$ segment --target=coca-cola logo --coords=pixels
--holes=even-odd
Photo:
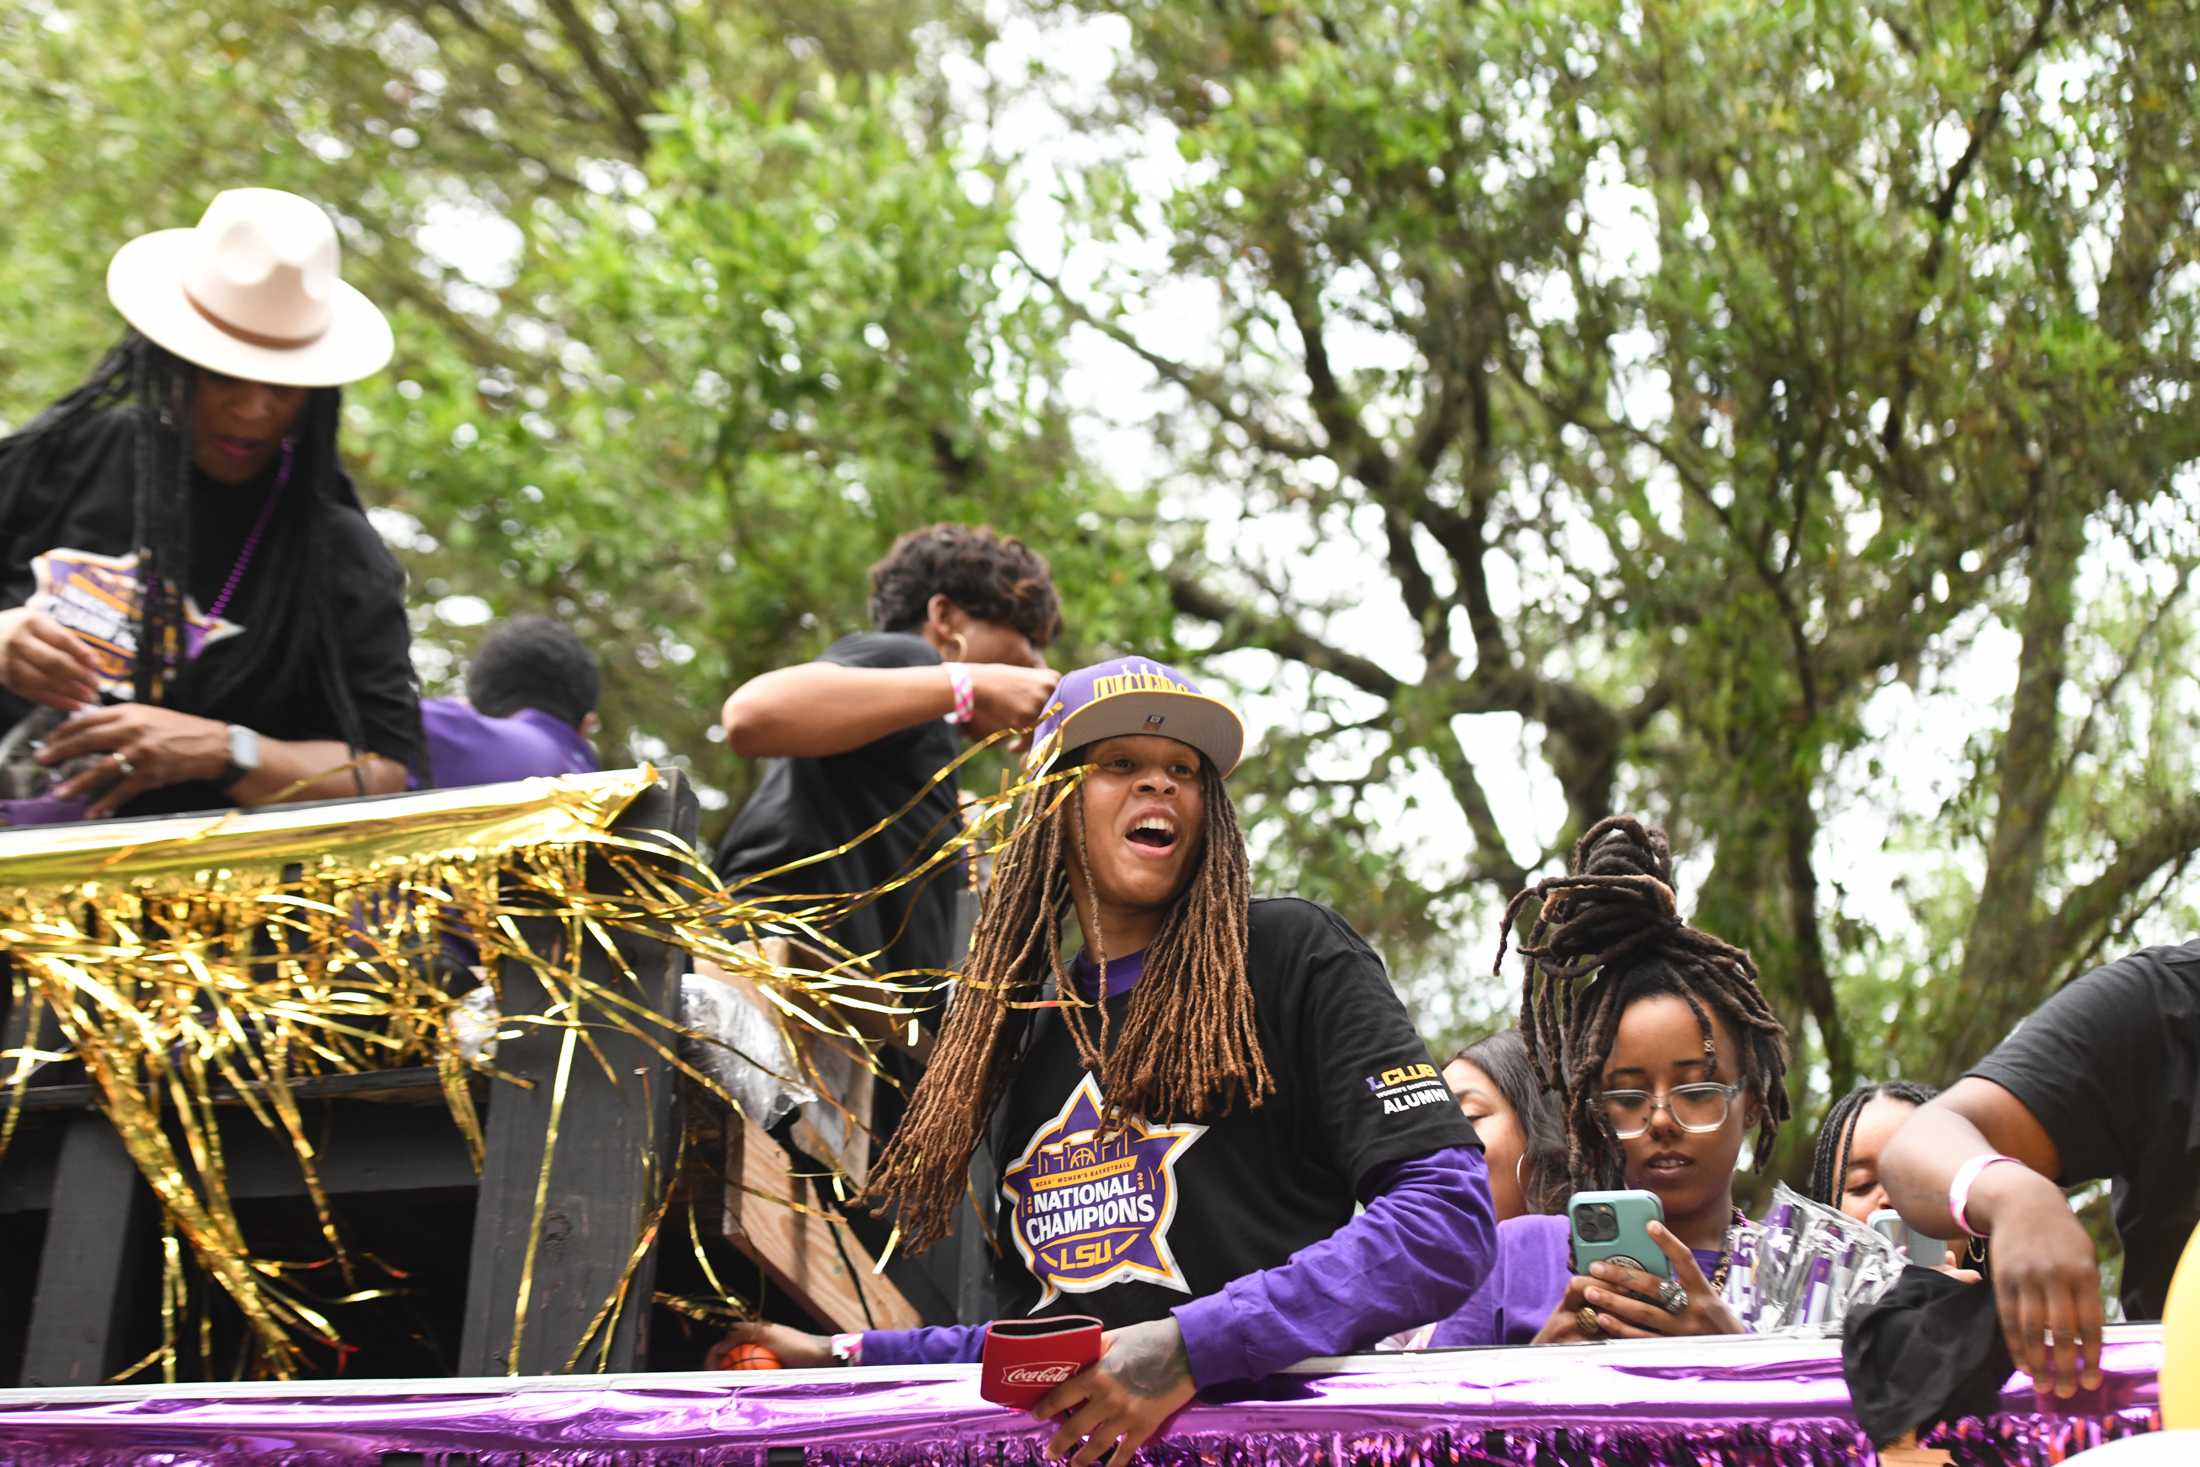
[[[1006,1368],[1002,1378],[1004,1384],[1015,1386],[1050,1385],[1060,1384],[1075,1374],[1079,1367],[1075,1361],[1054,1361],[1019,1365]]]

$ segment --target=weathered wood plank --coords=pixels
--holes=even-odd
[[[444,1095],[437,1072],[431,1067],[405,1067],[389,1070],[307,1077],[292,1081],[291,1092],[301,1101],[342,1099],[402,1106],[442,1105]],[[97,1088],[85,1082],[39,1086],[34,1081],[25,1091],[21,1109],[26,1113],[88,1109],[96,1103]],[[237,1089],[224,1083],[210,1086],[210,1097],[218,1104],[244,1104]],[[476,1082],[477,1097],[484,1092],[486,1081]],[[249,1089],[264,1094],[266,1086],[252,1085]]]
[[[86,1112],[68,1118],[54,1175],[54,1203],[40,1260],[21,1378],[23,1387],[98,1385],[130,1362],[119,1358],[123,1321],[144,1295],[139,1238],[151,1225],[155,1202],[116,1133],[104,1116]]]
[[[797,1177],[787,1152],[750,1121],[730,1116],[727,1134],[727,1176],[739,1180],[729,1187],[724,1225],[726,1236],[807,1313],[831,1331],[913,1328],[926,1322],[886,1277],[873,1272],[874,1260],[844,1221],[823,1211],[806,1180]]]
[[[477,1181],[462,1138],[447,1113],[419,1107],[325,1106],[304,1109],[316,1152],[316,1172],[331,1197],[473,1191]],[[239,1201],[306,1196],[302,1172],[287,1137],[267,1130],[239,1111],[224,1116],[223,1147],[230,1196]],[[0,1170],[0,1214],[50,1210],[59,1187],[59,1167],[54,1155],[56,1134],[73,1134],[74,1120],[44,1116],[26,1121]]]
[[[604,1027],[591,1031],[614,1073],[608,1077],[584,1047],[575,1047],[555,1137],[551,1128],[563,1031],[534,1027],[499,1044],[498,1067],[533,1081],[531,1088],[496,1085],[487,1125],[484,1166],[472,1248],[459,1371],[468,1375],[560,1373],[627,1270],[637,1238],[667,1186],[674,1070],[641,1041]],[[577,1364],[580,1369],[633,1370],[643,1363],[657,1257],[652,1247],[635,1268],[607,1353],[593,1341]],[[697,827],[697,802],[685,778],[675,773],[632,805],[617,827],[625,834],[662,831],[692,843]],[[621,939],[620,954],[641,983],[643,1001],[661,1012],[675,1013],[685,953],[659,942]],[[546,999],[532,971],[512,964],[501,974],[507,1013],[539,1012]],[[591,943],[582,950],[582,970],[592,981],[614,988],[626,982],[606,953]],[[560,941],[554,923],[530,922],[531,942]],[[543,1198],[539,1229],[535,1223],[538,1187]],[[545,1185],[542,1164],[547,1150],[551,1163]]]

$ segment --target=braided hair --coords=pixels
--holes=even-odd
[[[1074,791],[1040,819],[1041,801],[1058,792],[1037,789],[1026,797],[1024,828],[1000,860],[975,926],[957,994],[902,1120],[874,1167],[865,1198],[878,1211],[895,1208],[904,1245],[918,1251],[943,1237],[965,1186],[968,1164],[1010,1082],[1047,975],[1064,996],[1076,991],[1062,958],[1061,918],[1071,909],[1070,862],[1085,868],[1081,795]],[[1257,1107],[1276,1088],[1258,1037],[1246,959],[1249,925],[1249,875],[1244,839],[1221,776],[1203,760],[1204,836],[1189,879],[1172,903],[1149,949],[1118,1034],[1109,1035],[1108,1005],[1063,1003],[1059,1010],[1084,1067],[1097,1074],[1110,1126],[1126,1116],[1210,1119],[1243,1103]],[[1105,962],[1104,938],[1090,914],[1079,917],[1088,950]],[[1081,750],[1063,761],[1065,767],[1087,763]]]
[[[18,526],[28,524],[18,507],[62,471],[73,448],[104,421],[119,421],[131,436],[132,544],[138,555],[140,581],[134,699],[147,704],[168,704],[175,677],[182,668],[192,544],[190,431],[198,368],[130,329],[82,384],[0,443],[0,506]],[[335,716],[339,735],[356,751],[363,746],[363,726],[343,670],[347,661],[319,568],[344,552],[319,510],[331,504],[361,508],[338,463],[336,441],[342,401],[336,388],[313,389],[291,435],[296,445],[289,490],[277,507],[252,573],[262,581],[263,618],[288,635],[252,637],[211,665],[191,701],[215,708],[239,691],[281,681],[283,667],[305,660]]]
[[[1739,1078],[1760,1103],[1754,1165],[1766,1164],[1779,1128],[1791,1113],[1784,1085],[1787,1059],[1785,1029],[1758,989],[1756,967],[1745,951],[1685,923],[1678,914],[1669,844],[1665,832],[1631,817],[1614,815],[1594,824],[1576,843],[1567,875],[1541,881],[1516,895],[1506,909],[1497,960],[1500,966],[1517,917],[1529,904],[1541,904],[1519,947],[1525,966],[1520,1027],[1539,1079],[1558,1093],[1567,1135],[1568,1165],[1578,1187],[1617,1186],[1624,1171],[1624,1151],[1597,1101],[1621,1017],[1634,1001],[1658,995],[1678,996],[1693,1011],[1708,1045],[1715,1013],[1737,1041]]]
[[[1818,1134],[1808,1192],[1811,1199],[1836,1208],[1849,1162],[1856,1128],[1865,1106],[1883,1095],[1921,1107],[1938,1093],[1936,1087],[1902,1079],[1861,1084],[1833,1104]]]

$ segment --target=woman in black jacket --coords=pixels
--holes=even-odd
[[[147,814],[396,791],[423,759],[400,568],[368,522],[337,454],[341,385],[380,370],[392,353],[391,331],[378,309],[337,277],[336,231],[316,204],[276,190],[242,189],[218,195],[197,228],[161,231],[129,242],[110,264],[108,294],[131,328],[89,379],[0,446],[0,729],[9,729],[8,799],[0,810],[11,823]]]

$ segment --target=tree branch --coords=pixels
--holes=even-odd
[[[1501,899],[1508,898],[1527,884],[1528,870],[1512,859],[1486,792],[1454,731],[1447,727],[1427,744],[1468,822],[1476,847],[1475,869],[1496,887]]]
[[[630,154],[630,161],[639,164],[649,153],[650,139],[641,119],[647,107],[627,87],[627,79],[619,74],[597,43],[598,35],[569,0],[545,0],[548,9],[555,15],[568,42],[609,103]]]
[[[1930,208],[1934,231],[1918,269],[1925,295],[1929,295],[1946,254],[1949,224],[1962,188],[1984,152],[1989,137],[1999,125],[2017,73],[2043,48],[2058,0],[2043,0],[2028,34],[2013,57],[1997,67],[1988,100],[1974,119],[1964,152],[1952,166]],[[1909,313],[1898,338],[1899,363],[1880,440],[1883,450],[1891,459],[1900,456],[1905,446],[1907,401],[1917,381],[1913,347],[1927,302],[1923,297]]]
[[[2120,847],[2108,866],[2095,878],[2067,895],[2048,924],[2042,947],[2057,956],[2077,949],[2112,921],[2128,897],[2162,869],[2200,850],[2200,798],[2189,797],[2168,804],[2148,829]]]
[[[1987,864],[1955,988],[1966,1013],[1947,1047],[1965,1057],[1980,1053],[2044,995],[2045,970],[2055,954],[2040,941],[2044,924],[2037,909],[2040,871],[2051,813],[2061,781],[2059,699],[2066,682],[2067,636],[2073,613],[2074,582],[2084,543],[2085,509],[2057,494],[2042,470],[2035,470],[2032,491],[2034,530],[2028,594],[2018,619],[2021,638],[2019,674],[1994,772],[1995,823],[1987,844]]]
[[[1824,938],[1817,906],[1818,886],[1813,853],[1818,823],[1809,798],[1809,788],[1791,781],[1786,793],[1783,832],[1790,918],[1796,939],[1794,979],[1821,1037],[1829,1072],[1829,1094],[1845,1095],[1856,1080],[1855,1055],[1834,989],[1826,957]]]
[[[1314,444],[1282,435],[1231,404],[1229,387],[1219,375],[1201,371],[1150,350],[1124,327],[1099,316],[1068,293],[1057,277],[1039,268],[1011,245],[1008,253],[1035,279],[1048,288],[1072,320],[1097,331],[1138,358],[1161,377],[1246,434],[1256,449],[1300,462],[1328,456]]]
[[[1338,677],[1365,692],[1387,700],[1395,696],[1403,686],[1400,680],[1367,658],[1332,647],[1285,618],[1263,614],[1233,602],[1203,586],[1189,571],[1173,565],[1166,574],[1172,603],[1177,612],[1223,626],[1236,646],[1256,647]]]

